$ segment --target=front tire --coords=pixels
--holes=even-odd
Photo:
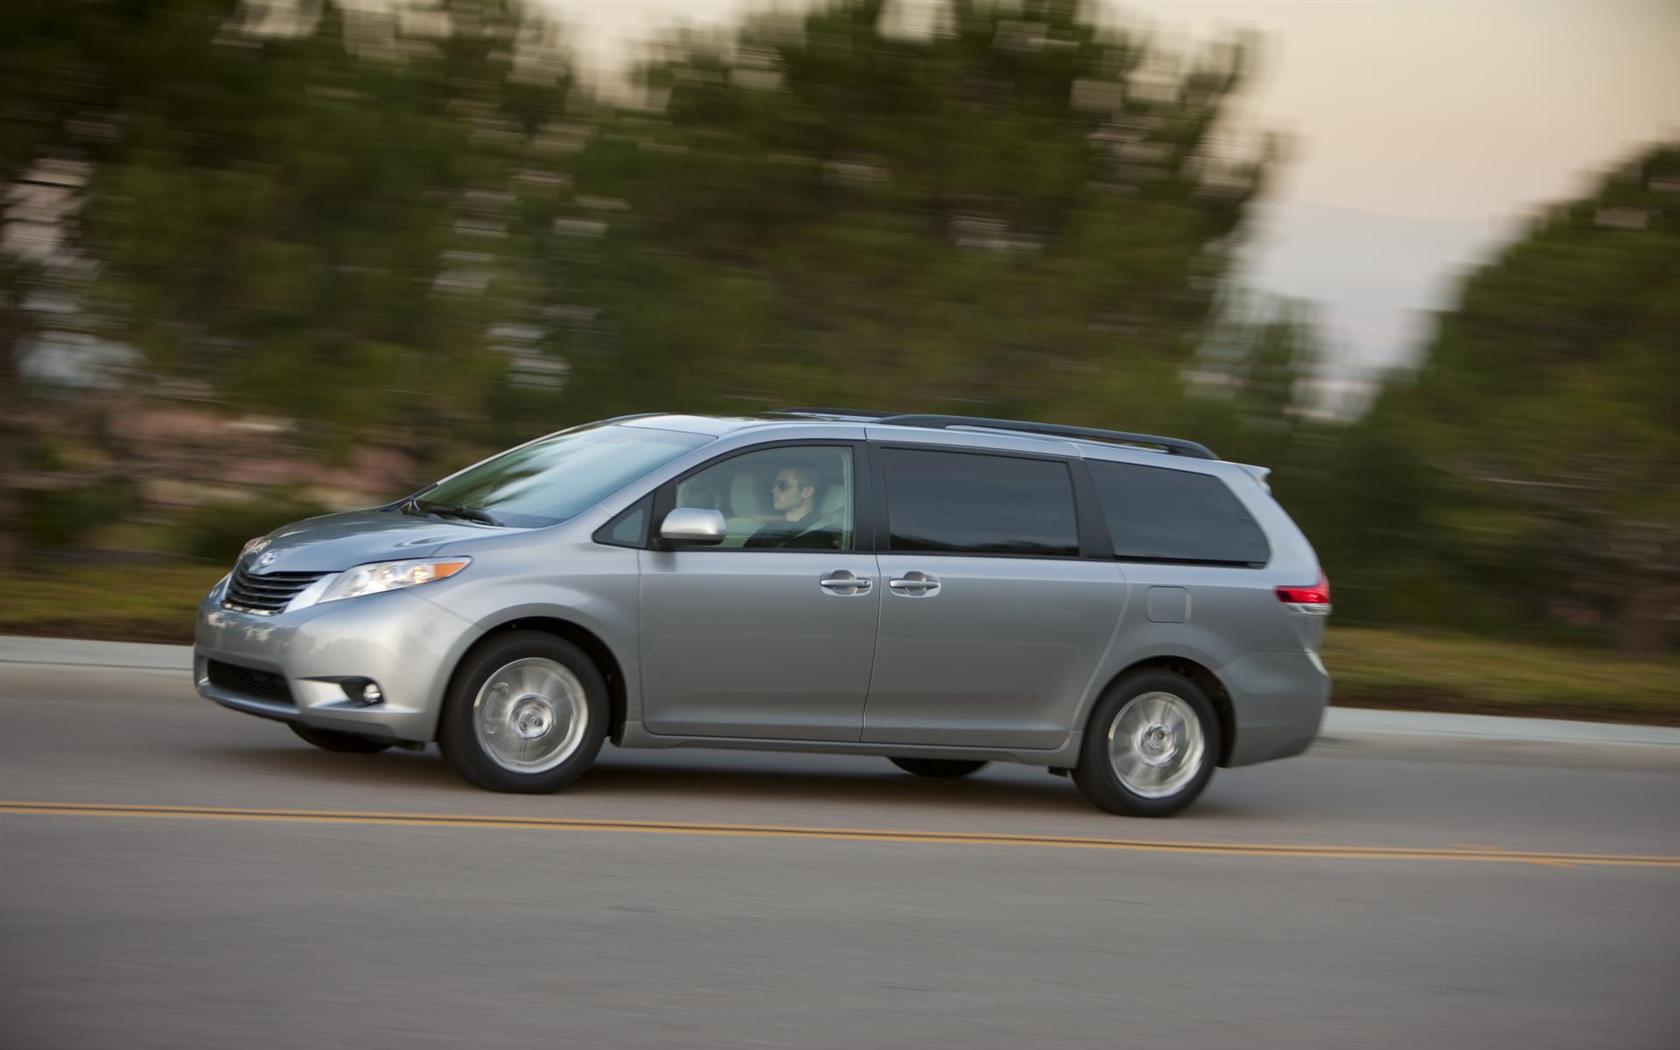
[[[351,733],[322,729],[296,723],[287,723],[289,727],[298,737],[316,747],[330,752],[343,753],[370,754],[382,752],[393,746],[393,742]]]
[[[902,770],[918,776],[937,779],[957,779],[977,772],[989,763],[982,761],[911,758],[900,758],[894,757],[889,760]]]
[[[1102,809],[1127,816],[1166,817],[1185,809],[1202,793],[1211,777],[1221,748],[1219,721],[1212,704],[1201,687],[1188,678],[1168,671],[1148,670],[1129,676],[1109,689],[1094,709],[1082,741],[1080,761],[1072,776],[1082,795]]]
[[[458,667],[446,697],[439,728],[439,745],[451,767],[468,782],[490,791],[546,794],[575,781],[593,762],[607,734],[610,711],[607,687],[601,672],[582,650],[565,640],[537,631],[514,631],[491,639],[468,654]]]

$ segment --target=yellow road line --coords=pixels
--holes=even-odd
[[[0,801],[0,814],[160,818],[234,821],[560,831],[576,831],[964,845],[988,845],[1115,850],[1162,853],[1331,859],[1496,862],[1564,866],[1626,866],[1680,868],[1680,856],[1521,851],[1492,848],[1420,848],[1162,841],[1084,837],[799,826],[664,822],[442,814],[20,801]]]

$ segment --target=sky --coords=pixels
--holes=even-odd
[[[1317,302],[1337,384],[1356,390],[1365,375],[1413,359],[1429,333],[1428,311],[1447,306],[1456,280],[1516,233],[1537,207],[1585,192],[1600,171],[1660,138],[1680,139],[1680,0],[1128,0],[1087,0],[1100,21],[1149,31],[1166,47],[1189,52],[1243,27],[1260,32],[1260,69],[1242,106],[1241,127],[1285,134],[1291,153],[1259,215],[1244,278],[1260,291]],[[638,57],[647,41],[676,25],[724,27],[752,11],[801,8],[809,0],[537,0],[566,22],[586,77],[610,82]],[[935,0],[898,0],[901,17],[915,23]]]

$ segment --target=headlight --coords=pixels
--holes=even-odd
[[[458,573],[470,564],[470,558],[459,557],[447,559],[416,559],[367,564],[342,572],[317,601],[325,602],[415,586],[447,578]]]

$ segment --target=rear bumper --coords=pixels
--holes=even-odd
[[[433,739],[447,678],[468,639],[470,624],[440,606],[399,590],[267,616],[222,609],[215,591],[199,606],[194,650],[194,681],[200,695],[232,710],[261,717],[388,739],[425,742]],[[210,660],[280,676],[289,698],[242,689],[237,682],[211,683]],[[367,679],[377,683],[385,699],[368,706],[347,696],[343,683],[348,679]]]
[[[1316,657],[1300,652],[1267,652],[1251,654],[1218,669],[1218,675],[1230,694],[1236,723],[1235,741],[1227,766],[1241,766],[1303,753],[1317,736],[1331,693],[1331,680]]]

